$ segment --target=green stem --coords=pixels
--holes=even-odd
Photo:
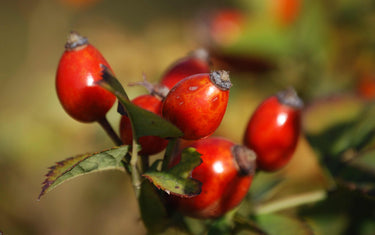
[[[290,208],[298,206],[305,204],[316,202],[322,200],[327,197],[326,196],[326,192],[323,190],[317,190],[319,191],[315,191],[294,196],[263,204],[261,204],[255,207],[255,214],[263,214],[270,213]]]
[[[136,143],[135,138],[133,138],[132,150],[132,154],[130,162],[131,168],[131,174],[132,182],[136,197],[138,199],[140,194],[141,184],[141,177],[138,168],[137,169],[138,155],[137,142]]]
[[[175,150],[178,139],[176,138],[172,138],[174,139],[170,139],[165,153],[162,166],[162,170],[166,170],[170,161],[172,155]]]
[[[116,145],[117,146],[119,146],[123,144],[121,139],[120,138],[116,133],[108,121],[109,120],[105,117],[102,118],[97,121]]]

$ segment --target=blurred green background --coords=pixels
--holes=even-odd
[[[37,201],[44,175],[55,162],[80,153],[99,151],[114,146],[97,124],[81,124],[70,118],[61,108],[55,92],[55,73],[69,30],[75,30],[89,38],[90,42],[102,52],[123,84],[140,81],[144,72],[150,81],[156,82],[171,63],[196,48],[209,46],[213,53],[217,53],[216,67],[231,70],[233,86],[231,99],[223,122],[216,134],[225,136],[241,143],[243,130],[252,111],[262,99],[288,86],[294,86],[308,104],[312,100],[329,95],[358,95],[358,82],[363,74],[373,74],[375,39],[374,3],[365,0],[360,2],[348,0],[332,1],[301,1],[297,15],[291,23],[277,24],[271,9],[272,0],[262,2],[241,0],[235,1],[200,1],[90,0],[1,0],[0,7],[1,86],[0,91],[0,231],[11,234],[145,234],[129,179],[126,175],[120,172],[107,172],[81,177],[63,185]],[[292,162],[283,172],[291,179],[285,187],[291,191],[303,191],[307,188],[306,181],[312,182],[309,187],[321,188],[326,185],[317,166],[314,153],[302,136],[300,145]],[[246,16],[244,25],[238,38],[228,44],[213,43],[204,27],[212,11],[229,7],[240,8]],[[327,117],[320,113],[313,114],[306,126],[311,129],[319,129]],[[353,116],[361,105],[352,101],[343,105],[348,110],[337,118],[345,119]],[[107,117],[117,130],[119,117],[114,107]],[[147,91],[138,87],[125,88],[131,98]]]

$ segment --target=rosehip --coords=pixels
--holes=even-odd
[[[295,21],[299,14],[301,10],[301,0],[273,0],[270,2],[274,4],[274,6],[273,10],[277,21],[282,25],[289,25],[293,23]]]
[[[175,125],[184,133],[183,138],[186,139],[194,140],[206,137],[212,134],[220,124],[225,113],[227,106],[231,84],[228,73],[225,71],[215,71],[217,72],[198,74],[188,77],[179,82],[172,88],[163,102],[162,111],[162,116]]]
[[[303,104],[302,100],[297,95],[293,89],[288,89],[266,99],[259,105],[253,114],[248,123],[244,137],[244,145],[254,150],[257,155],[257,167],[262,170],[267,171],[275,171],[281,168],[287,164],[291,158],[296,148],[298,141],[301,128],[301,111]]]
[[[245,17],[244,13],[238,10],[234,9],[224,9],[214,13],[211,20],[210,19],[209,31],[211,37],[216,44],[226,46],[232,44],[237,41],[243,32],[245,23]]]
[[[195,74],[204,73],[210,73],[209,57],[208,52],[204,49],[197,49],[187,56],[178,60],[170,66],[163,76],[160,83],[170,89],[176,84],[183,79],[187,77]]]
[[[365,99],[368,100],[373,100],[375,97],[375,75],[373,74],[363,74],[359,79],[357,85],[357,91],[360,97]]]
[[[246,195],[250,187],[255,170],[255,162],[256,156],[254,152],[244,146],[237,145],[226,139],[218,137],[210,137],[206,139],[196,141],[189,146],[194,148],[201,154],[202,163],[191,171],[191,177],[202,183],[201,193],[195,197],[186,198],[175,196],[171,196],[171,204],[179,211],[185,215],[198,218],[216,218],[221,216],[238,205]],[[181,155],[177,153],[172,159],[171,166],[176,164],[181,160]]]
[[[139,138],[139,144],[141,145],[141,149],[139,152],[140,155],[152,155],[160,152],[165,149],[168,143],[167,140],[157,136],[143,136]],[[154,113],[161,116],[161,108],[162,104],[161,100],[154,96],[150,95],[142,95],[132,100],[134,104],[144,109]],[[132,129],[131,125],[130,120],[127,116],[123,115],[120,121],[120,135],[122,140],[124,144],[131,145],[133,140]]]
[[[61,58],[58,67],[56,77],[56,88],[59,100],[66,112],[75,119],[82,122],[91,122],[103,119],[116,100],[116,97],[108,91],[95,84],[95,82],[101,79],[101,73],[102,69],[101,64],[107,67],[113,72],[105,59],[99,51],[89,43],[86,38],[81,36],[72,31],[65,46],[66,49]]]

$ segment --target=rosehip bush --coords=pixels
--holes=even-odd
[[[375,105],[366,103],[364,110],[355,121],[332,126],[320,132],[310,131],[309,126],[304,126],[302,121],[311,118],[311,111],[324,109],[324,105],[342,100],[311,101],[305,109],[302,100],[292,87],[265,98],[251,114],[245,130],[233,130],[243,134],[243,145],[227,138],[215,135],[227,111],[232,83],[227,70],[210,70],[209,65],[210,58],[200,59],[192,56],[177,60],[154,87],[167,87],[165,95],[161,95],[147,84],[150,94],[143,94],[130,100],[122,84],[118,81],[109,65],[97,49],[89,44],[87,39],[75,33],[71,33],[58,66],[56,77],[56,90],[63,109],[73,118],[82,122],[99,122],[116,145],[112,148],[93,153],[87,153],[68,158],[51,167],[43,184],[39,198],[67,180],[90,173],[113,169],[125,172],[131,179],[143,223],[150,234],[163,234],[171,231],[191,234],[314,234],[318,231],[328,231],[325,226],[327,220],[334,223],[337,218],[324,215],[322,221],[320,211],[340,210],[350,224],[346,226],[348,234],[368,234],[371,229],[374,214],[357,208],[375,208],[371,198],[375,195],[374,126]],[[326,188],[302,194],[298,193],[279,198],[273,196],[285,180],[283,174],[292,160],[303,156],[294,154],[302,138],[316,151],[329,184]],[[120,118],[119,136],[105,117],[117,98]],[[345,203],[338,204],[341,194],[350,195]],[[365,232],[357,233],[360,226],[368,226]],[[303,178],[304,186],[311,183]],[[292,213],[278,213],[285,210]],[[328,113],[336,112],[331,108]]]

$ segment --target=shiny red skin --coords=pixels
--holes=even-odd
[[[116,99],[114,95],[93,83],[101,79],[101,73],[102,69],[100,63],[106,66],[112,71],[108,63],[102,55],[96,48],[89,44],[87,44],[72,50],[67,50],[63,53],[58,66],[56,77],[56,90],[61,104],[67,113],[73,118],[82,122],[93,122],[102,119],[113,105]]]
[[[141,155],[152,155],[160,152],[165,149],[168,143],[168,140],[162,138],[157,136],[144,136],[139,138],[139,143],[142,149],[138,153]],[[142,95],[132,100],[133,104],[134,104],[144,109],[154,113],[161,116],[161,108],[162,104],[161,100],[156,97],[152,95]],[[120,121],[120,135],[123,143],[127,145],[131,145],[133,140],[132,129],[131,125],[130,120],[127,116],[123,115]]]
[[[165,86],[169,89],[172,89],[178,82],[187,77],[195,74],[204,73],[209,73],[210,71],[210,66],[207,60],[200,58],[196,56],[188,56],[190,57],[183,58],[177,61],[173,64],[171,66],[165,73],[162,77],[161,81],[160,83]]]
[[[163,117],[178,127],[184,134],[182,138],[189,140],[197,140],[211,135],[217,128],[221,122],[226,110],[229,97],[229,90],[222,90],[211,81],[209,72],[202,74],[197,74],[184,79],[174,86],[169,92],[163,103],[162,112]]]
[[[260,104],[253,114],[247,125],[244,137],[244,145],[256,152],[257,156],[257,165],[258,169],[272,172],[280,169],[288,163],[293,155],[297,145],[301,128],[301,109],[284,104],[280,102],[277,96],[271,96]]]
[[[231,149],[235,145],[232,141],[219,137],[210,137],[205,139],[196,141],[188,147],[193,147],[201,154],[202,163],[191,172],[191,177],[202,183],[202,190],[200,194],[196,196],[188,198],[184,198],[176,196],[171,196],[172,205],[180,212],[185,215],[201,219],[216,218],[221,216],[238,205],[246,195],[252,182],[253,174],[245,175],[239,174]],[[176,164],[180,161],[181,155],[176,155],[172,160],[172,166]]]

